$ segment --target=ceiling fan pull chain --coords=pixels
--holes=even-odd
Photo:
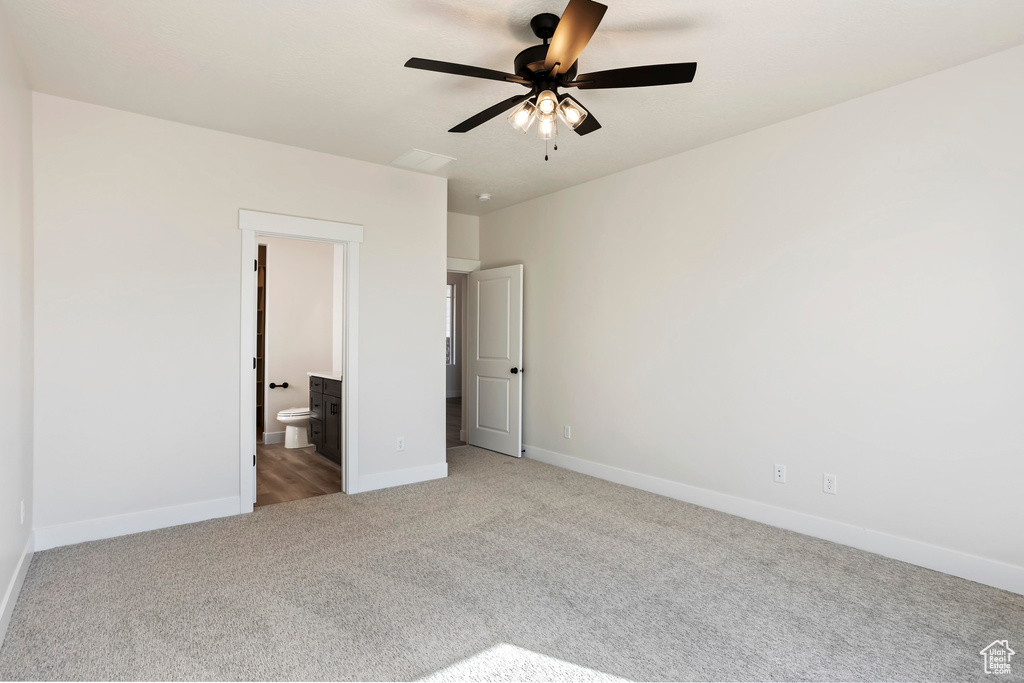
[[[545,140],[545,155],[544,159],[546,163],[549,159],[548,152],[548,146],[549,144],[547,140]]]

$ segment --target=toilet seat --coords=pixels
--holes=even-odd
[[[277,419],[285,428],[285,448],[303,448],[309,446],[308,433],[311,419],[309,407],[296,407],[280,411],[277,415]]]

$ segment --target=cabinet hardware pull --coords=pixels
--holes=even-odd
[[[288,388],[289,384],[286,382],[280,384],[276,384],[272,382],[272,383],[269,384],[269,388],[272,389],[280,387],[281,388]]]

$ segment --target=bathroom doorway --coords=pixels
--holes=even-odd
[[[445,347],[446,379],[446,447],[450,448],[465,445],[463,422],[464,349],[466,310],[466,298],[467,274],[449,271],[447,275],[446,294],[446,343]]]
[[[358,473],[358,269],[363,230],[359,225],[246,210],[239,210],[239,228],[242,236],[241,325],[240,512],[250,512],[256,506],[260,479],[280,489],[274,497],[259,496],[261,505],[336,491],[351,493],[359,491]],[[308,281],[306,269],[286,274],[287,251],[299,251],[312,245],[329,251],[331,263],[336,265],[326,286]],[[288,346],[312,341],[319,342],[317,356],[275,362],[275,353]],[[311,470],[310,461],[316,466],[325,465],[324,460],[331,461],[322,475]],[[262,402],[256,398],[261,389],[256,376],[262,359]],[[259,408],[263,411],[262,432],[258,432]],[[264,247],[261,291],[260,246]],[[312,310],[296,310],[312,300]],[[281,315],[275,324],[275,309]],[[306,452],[307,458],[293,457]]]
[[[343,339],[334,337],[344,331],[343,281],[344,273],[344,245],[293,238],[259,236],[258,241],[257,275],[256,412],[257,451],[255,507],[342,492],[340,411],[342,374],[336,358],[336,350],[343,351]]]

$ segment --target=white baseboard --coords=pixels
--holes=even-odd
[[[464,442],[468,443],[468,430],[460,430],[460,440]]]
[[[21,556],[0,603],[0,645],[3,644],[16,602],[24,582],[34,551],[34,535],[30,532]]]
[[[161,508],[35,529],[35,550],[39,551],[62,546],[136,533],[239,514],[240,510],[240,500],[238,496],[169,507]]]
[[[273,444],[283,443],[285,440],[286,431],[281,431],[277,432],[263,432],[263,443],[268,445]]]
[[[446,398],[461,397],[461,389],[456,389],[454,390],[446,391]]]
[[[448,463],[439,463],[437,464],[386,472],[370,475],[361,476],[359,480],[359,491],[364,492],[416,483],[448,477]]]
[[[1017,566],[861,527],[685,484],[638,473],[527,445],[526,457],[609,481],[724,512],[762,523],[845,545],[1019,594],[1024,594],[1024,567]]]

